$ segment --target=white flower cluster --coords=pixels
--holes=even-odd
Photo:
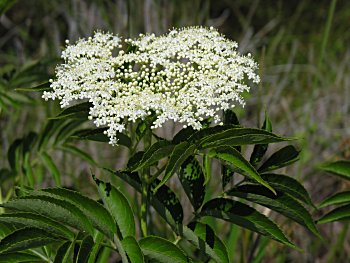
[[[171,31],[165,35],[157,37],[153,34],[142,35],[137,39],[124,39],[124,46],[128,47],[126,51],[122,50],[121,39],[116,36],[99,32],[86,40],[80,40],[74,45],[70,45],[67,40],[67,48],[62,54],[65,63],[56,68],[57,80],[51,80],[53,92],[44,92],[43,99],[60,99],[61,106],[65,107],[73,100],[88,99],[93,105],[90,111],[90,119],[94,119],[95,126],[108,126],[107,134],[112,145],[117,144],[115,134],[124,130],[127,122],[142,119],[154,113],[157,117],[151,128],[161,127],[166,121],[171,120],[182,123],[184,127],[191,126],[195,129],[200,129],[202,120],[209,117],[213,117],[215,123],[220,123],[219,111],[233,108],[237,102],[244,106],[244,101],[240,94],[250,89],[245,82],[249,78],[252,82],[259,83],[259,76],[255,73],[257,66],[250,54],[243,56],[237,53],[237,43],[224,38],[218,31],[212,28],[190,27]],[[116,55],[112,52],[118,47]]]

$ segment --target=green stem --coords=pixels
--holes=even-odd
[[[141,179],[142,183],[141,196],[141,228],[142,236],[145,237],[148,235],[148,229],[147,222],[149,215],[149,189],[151,177],[150,174],[150,168],[146,168],[142,170]],[[147,131],[143,139],[144,144],[144,148],[145,152],[151,145],[152,135],[151,130]]]

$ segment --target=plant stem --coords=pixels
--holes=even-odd
[[[149,197],[150,175],[150,168],[146,168],[142,170],[141,179],[142,183],[141,196],[141,228],[142,236],[145,237],[148,235],[148,228],[147,224],[149,209]],[[148,131],[147,131],[143,139],[144,145],[144,149],[145,151],[150,147],[152,138],[152,134],[150,130]]]

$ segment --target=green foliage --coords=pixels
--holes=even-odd
[[[134,212],[126,194],[112,184],[93,176],[102,204],[75,191],[59,187],[35,190],[29,188],[19,187],[18,196],[2,205],[7,211],[0,216],[0,222],[15,229],[5,233],[3,249],[3,253],[26,252],[43,246],[54,255],[54,262],[73,259],[77,262],[94,262],[100,254],[107,258],[111,250],[117,251],[124,262],[143,262],[147,260],[157,260],[161,262],[189,262],[193,260],[212,260],[219,263],[229,261],[228,251],[214,228],[204,222],[208,219],[220,219],[265,236],[291,247],[296,247],[273,220],[260,212],[255,206],[263,206],[301,225],[317,236],[320,235],[309,212],[303,205],[313,205],[307,191],[297,180],[285,175],[273,174],[268,172],[288,165],[296,161],[299,152],[291,145],[276,151],[266,161],[262,161],[269,143],[276,143],[290,140],[271,133],[271,123],[267,117],[262,129],[243,128],[238,122],[232,111],[226,118],[225,126],[208,127],[198,131],[183,129],[171,141],[155,136],[155,141],[142,151],[137,152],[130,157],[125,170],[115,171],[106,168],[112,174],[124,181],[144,196],[147,211],[151,205],[157,213],[151,216],[146,214],[146,225],[152,226],[150,235],[140,239],[136,231],[135,218],[139,218]],[[74,145],[72,140],[78,139],[105,142],[104,129],[79,129],[80,118],[86,115],[88,106],[79,104],[64,110],[56,118],[52,118],[39,136],[32,133],[14,142],[7,153],[12,173],[21,170],[20,166],[29,167],[18,157],[37,152],[58,186],[61,182],[59,170],[49,152],[52,147],[78,156],[92,165],[96,164],[89,154],[82,151]],[[221,178],[223,187],[237,175],[244,176],[242,181],[232,184],[230,189],[224,191],[224,198],[207,190],[209,182],[212,178],[211,163],[213,159],[217,159],[223,168]],[[193,208],[194,214],[189,225],[184,224],[184,208],[178,197],[178,192],[166,184],[177,174],[185,193]],[[138,126],[139,134],[134,142],[125,134],[120,134],[121,143],[134,151],[141,140],[147,138],[148,125]],[[249,161],[242,155],[241,147],[248,144],[255,146]],[[160,217],[171,227],[167,230],[153,228]],[[40,231],[40,243],[37,239],[30,240],[34,229]],[[168,233],[175,236],[173,244],[169,239]],[[142,190],[146,183],[147,193]],[[203,166],[198,159],[203,157]]]
[[[348,221],[350,218],[350,191],[342,191],[344,192],[339,192],[335,194],[328,197],[319,204],[318,207],[322,208],[330,206],[338,206],[334,208],[317,220],[317,223],[321,224],[326,223],[337,221]],[[350,181],[350,161],[344,160],[341,160],[329,163],[328,163],[321,166],[321,169],[327,172],[335,175],[347,181]]]

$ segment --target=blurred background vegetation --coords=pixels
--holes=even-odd
[[[17,164],[7,160],[12,147],[19,138],[29,139],[32,131],[37,133],[48,128],[48,119],[60,112],[57,102],[43,102],[40,93],[34,94],[20,90],[41,84],[54,76],[55,65],[60,62],[59,57],[66,38],[72,41],[92,35],[95,30],[109,31],[125,37],[133,37],[145,32],[166,33],[170,28],[196,25],[213,26],[228,37],[238,42],[240,51],[244,53],[251,52],[260,65],[261,84],[250,91],[245,109],[236,109],[242,124],[251,127],[261,126],[265,110],[274,124],[274,133],[299,137],[297,144],[302,151],[300,161],[288,172],[304,183],[316,204],[330,194],[349,186],[317,170],[319,164],[327,160],[350,159],[350,0],[324,0],[320,1],[306,0],[191,0],[62,0],[58,1],[36,0],[17,1],[9,0],[0,0],[0,175],[1,193],[4,200],[13,194],[11,190],[14,184],[27,184],[22,179],[6,180],[13,175],[8,170]],[[350,255],[350,236],[347,223],[335,223],[319,227],[326,240],[321,241],[295,226],[291,227],[285,224],[285,230],[304,252],[300,252],[279,246],[274,242],[268,242],[251,257],[245,248],[254,245],[249,243],[250,234],[236,229],[226,240],[235,262],[348,262]],[[63,131],[69,132],[69,122],[64,129],[53,128],[51,134],[57,133],[54,141],[46,142],[45,150],[52,158],[41,157],[43,165],[37,160],[35,155],[23,156],[23,169],[17,169],[18,173],[27,172],[36,166],[33,176],[28,178],[29,185],[37,188],[53,185],[51,174],[60,172],[64,186],[72,187],[89,193],[89,177],[92,160],[78,150],[82,149],[90,154],[99,165],[115,168],[122,167],[126,151],[101,143],[74,143],[80,148],[70,148],[70,153],[77,151],[74,158],[59,142]],[[160,132],[171,137],[174,126]],[[321,214],[315,210],[315,218]],[[54,160],[55,166],[49,165]]]

